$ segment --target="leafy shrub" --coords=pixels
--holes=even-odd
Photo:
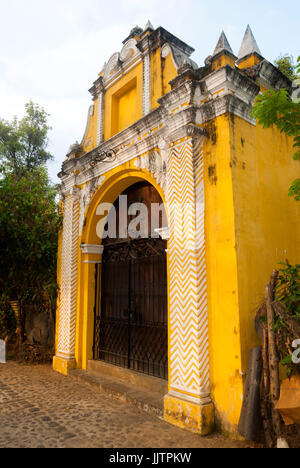
[[[300,339],[300,336],[296,336],[291,332],[290,325],[286,322],[291,320],[296,326],[297,328],[300,327],[300,265],[291,265],[287,260],[279,271],[276,295],[276,301],[280,302],[288,315],[286,321],[277,315],[275,317],[275,325],[277,340],[277,345],[279,350],[281,362],[282,365],[286,366],[288,374],[289,375],[300,373],[300,365],[293,363],[292,356],[293,352],[295,351],[292,345],[295,339]]]

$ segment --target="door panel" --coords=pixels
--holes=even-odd
[[[100,321],[100,334],[98,360],[99,359],[115,365],[126,367],[128,363],[128,320],[124,312],[128,307],[128,263],[124,260],[117,260],[110,256],[111,252],[107,250],[103,257],[102,286],[101,310]]]
[[[102,293],[99,325],[98,329],[99,339],[94,338],[99,347],[95,352],[95,358],[115,365],[129,368],[133,370],[162,378],[167,379],[167,299],[166,248],[166,242],[159,239],[145,239],[128,242],[121,245],[107,246],[104,252],[102,267]]]
[[[143,247],[143,256],[137,258],[132,261],[132,293],[134,314],[131,323],[130,364],[131,369],[163,378],[167,378],[167,294],[165,242],[161,240],[147,240],[142,243]]]

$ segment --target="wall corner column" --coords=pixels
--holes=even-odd
[[[59,307],[58,317],[56,353],[53,359],[53,369],[67,376],[68,371],[76,368],[75,352],[77,295],[78,263],[79,222],[80,214],[80,196],[81,190],[77,187],[73,187],[71,191],[66,197],[64,204],[64,210],[62,240],[61,263],[61,281]]]
[[[205,134],[203,130],[191,124],[184,127],[171,136],[171,140],[168,157],[168,197],[170,233],[168,252],[170,276],[169,285],[169,391],[164,400],[164,417],[166,421],[178,426],[206,436],[214,430],[214,407],[210,394],[210,383],[208,327],[206,269],[204,222],[205,207],[204,192],[203,148]]]

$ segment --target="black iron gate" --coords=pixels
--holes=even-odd
[[[102,271],[97,265],[96,272],[94,359],[103,361],[150,375],[165,379],[168,379],[168,349],[167,326],[167,282],[166,241],[159,239],[140,239],[112,245],[105,245],[102,263]]]

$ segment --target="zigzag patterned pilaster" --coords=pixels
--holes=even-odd
[[[151,62],[149,50],[145,55],[143,59],[143,117],[151,112]]]
[[[60,299],[58,332],[57,351],[57,355],[70,359],[75,358],[76,314],[77,290],[78,250],[79,230],[80,204],[78,198],[70,196],[65,200],[63,228],[62,250],[61,273]]]
[[[170,149],[168,160],[169,211],[170,217],[170,238],[168,247],[170,270],[170,383],[171,391],[184,394],[186,399],[190,397],[206,403],[210,400],[208,334],[206,271],[205,252],[204,219],[204,181],[202,144],[196,139],[187,137],[185,141]]]
[[[102,143],[103,123],[103,91],[100,91],[99,95],[98,96],[98,112],[97,131],[97,146],[98,146]]]

